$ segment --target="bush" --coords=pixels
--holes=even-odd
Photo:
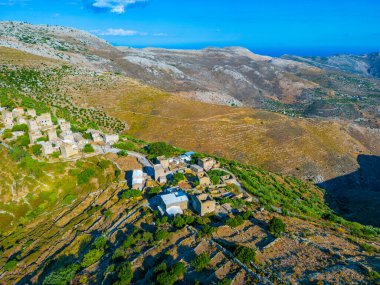
[[[18,261],[16,260],[12,260],[10,261],[9,261],[5,264],[3,269],[5,270],[3,271],[10,271],[17,267]]]
[[[26,147],[30,144],[30,140],[28,135],[24,135],[17,137],[17,138],[14,144],[16,146],[22,147]]]
[[[76,198],[76,196],[71,194],[66,196],[65,196],[62,202],[64,205],[68,205],[72,203]]]
[[[250,265],[250,263],[255,261],[256,257],[256,253],[254,249],[248,247],[242,246],[238,246],[233,252],[236,258],[240,260],[243,263],[247,265]]]
[[[147,149],[147,153],[148,153],[150,158],[154,158],[159,156],[163,156],[168,157],[175,155],[177,151],[177,149],[170,145],[164,142],[158,142],[149,144]]]
[[[83,152],[86,153],[93,153],[94,151],[94,149],[92,145],[90,144],[86,144],[83,149]]]
[[[42,146],[38,144],[36,145],[31,146],[31,150],[34,155],[36,156],[40,156],[42,153]]]
[[[204,270],[208,265],[211,259],[209,253],[205,252],[203,252],[192,261],[191,260],[191,264],[195,269],[196,271],[200,272]]]
[[[19,125],[14,125],[12,128],[12,132],[22,131],[24,132],[28,132],[28,126],[25,124],[21,124]]]
[[[97,262],[101,259],[104,254],[104,249],[92,249],[85,255],[84,255],[81,265],[82,268],[86,268]]]
[[[98,162],[97,165],[98,167],[102,169],[105,169],[112,163],[108,160],[102,160]]]
[[[129,189],[122,193],[121,198],[125,199],[141,197],[142,196],[142,192],[140,190],[134,189]]]
[[[24,157],[29,156],[29,153],[27,152],[23,149],[19,147],[14,147],[9,150],[8,153],[11,159],[17,162],[23,159]]]
[[[279,237],[283,232],[285,232],[286,225],[284,223],[281,219],[274,217],[273,217],[268,224],[268,226],[270,233],[274,235],[275,237]]]
[[[69,283],[74,277],[77,271],[79,270],[80,266],[77,264],[72,264],[64,268],[62,268],[49,274],[44,280],[42,284],[45,285],[65,285]]]
[[[230,218],[226,220],[226,225],[230,226],[228,227],[232,227],[234,228],[239,226],[243,224],[244,222],[244,221],[243,217],[239,216],[238,216],[234,218]]]
[[[92,169],[88,168],[78,174],[77,179],[78,184],[80,185],[88,183],[93,176],[95,175],[95,171]]]
[[[173,219],[172,223],[174,227],[178,228],[182,228],[187,225],[190,224],[192,224],[195,220],[196,219],[192,216],[184,216],[178,215]]]
[[[112,145],[114,146],[112,147],[127,151],[133,151],[137,150],[137,148],[135,144],[131,142],[120,142]]]
[[[131,264],[128,262],[123,262],[118,268],[118,281],[113,284],[122,285],[130,284],[132,280],[133,276],[133,273]]]
[[[167,238],[169,234],[169,232],[163,229],[157,229],[154,234],[154,237],[155,241],[160,241]]]
[[[373,246],[365,243],[363,244],[361,244],[361,246],[363,249],[365,251],[370,254],[372,254],[376,252],[376,250],[377,252],[376,247]]]
[[[10,129],[6,129],[3,134],[2,138],[5,140],[6,139],[12,138],[13,136],[12,131]]]
[[[108,241],[106,236],[101,236],[96,239],[95,240],[93,244],[93,247],[96,249],[106,249],[108,245]]]
[[[154,271],[155,273],[159,273],[156,278],[156,282],[159,284],[164,285],[172,285],[182,277],[186,272],[185,264],[182,262],[178,262],[172,266],[170,270],[167,270],[167,265],[164,263],[159,264],[155,269]]]

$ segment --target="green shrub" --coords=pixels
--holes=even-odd
[[[253,249],[248,247],[242,246],[237,246],[233,253],[234,253],[235,257],[241,261],[243,263],[247,265],[250,265],[250,263],[255,261],[256,257],[256,251]]]
[[[120,285],[126,285],[131,283],[133,277],[133,273],[131,264],[128,262],[123,262],[118,268],[118,281],[113,284]]]
[[[44,280],[42,284],[45,285],[65,285],[69,283],[74,277],[77,271],[79,270],[80,266],[77,264],[72,264],[66,267],[50,273]]]
[[[13,136],[12,131],[10,129],[6,129],[3,134],[2,138],[5,140],[6,139],[12,138]]]
[[[111,162],[112,161],[106,160],[102,160],[98,162],[97,165],[99,168],[104,169],[108,168],[110,166]]]
[[[243,224],[244,222],[244,221],[243,217],[239,216],[236,217],[227,219],[226,221],[226,225],[230,226],[228,227],[232,227],[234,228],[239,226]]]
[[[164,285],[172,285],[176,283],[186,272],[185,264],[182,262],[178,262],[171,267],[170,270],[167,270],[167,267],[165,263],[162,263],[157,266],[154,271],[155,273],[159,273],[156,278],[156,280],[157,284]]]
[[[190,224],[194,223],[195,219],[193,216],[186,216],[178,215],[173,219],[172,223],[174,227],[178,228],[182,228],[187,225]]]
[[[48,140],[49,139],[45,137],[41,137],[37,139],[36,142],[47,142]]]
[[[27,125],[25,124],[21,124],[19,125],[14,125],[12,128],[12,132],[22,131],[24,132],[28,132],[28,128],[29,129]]]
[[[279,237],[283,232],[285,232],[286,225],[284,223],[281,219],[274,217],[269,221],[268,226],[270,233],[272,233],[275,237]]]
[[[42,146],[38,144],[34,145],[32,145],[31,148],[32,153],[36,156],[40,156],[42,153]]]
[[[81,267],[83,268],[86,268],[97,262],[101,259],[104,254],[104,249],[92,249],[86,254],[85,254],[81,263]]]
[[[65,196],[62,202],[65,205],[70,205],[76,198],[76,196],[72,194]]]
[[[193,266],[194,267],[196,271],[200,272],[204,270],[208,265],[211,260],[209,253],[205,252],[203,252],[193,260],[191,262],[191,266]]]
[[[154,240],[156,241],[160,241],[167,238],[169,236],[169,232],[167,230],[161,229],[157,229],[154,234]]]
[[[14,143],[15,146],[23,147],[27,147],[30,143],[30,140],[28,135],[24,135],[17,137],[16,141]]]
[[[88,183],[93,176],[95,175],[95,171],[93,170],[94,169],[88,168],[78,174],[77,179],[78,184],[80,185]]]
[[[174,155],[177,153],[177,149],[170,145],[164,142],[156,142],[148,145],[147,151],[149,155],[150,158],[153,158],[161,156],[169,157]]]
[[[129,189],[122,193],[121,198],[125,199],[141,197],[142,196],[142,192],[140,190],[134,189]]]
[[[376,252],[376,250],[377,252],[376,247],[373,246],[366,243],[362,244],[361,243],[361,247],[363,248],[363,250],[370,254],[372,254]]]
[[[93,244],[93,247],[96,249],[106,249],[108,246],[108,240],[106,236],[101,236],[97,238],[96,238]]]
[[[83,152],[86,153],[93,153],[94,151],[94,149],[92,145],[90,144],[86,144],[83,149]]]
[[[9,262],[5,263],[4,268],[3,266],[4,271],[10,271],[16,268],[16,267],[18,263],[18,261],[16,260],[10,260],[12,261],[7,261]]]

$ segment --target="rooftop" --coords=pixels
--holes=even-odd
[[[175,192],[167,194],[161,195],[161,198],[165,205],[169,205],[182,202],[187,202],[188,200],[187,194],[186,193],[182,191],[177,191],[179,192]]]

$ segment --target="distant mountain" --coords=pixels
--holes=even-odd
[[[363,56],[339,56],[329,59],[316,59],[295,57],[279,58],[257,55],[244,48],[239,47],[223,48],[211,48],[200,50],[172,50],[151,48],[137,49],[122,47],[117,48],[88,33],[65,27],[38,25],[16,22],[1,22],[0,27],[0,45],[25,51],[29,53],[62,60],[98,71],[108,71],[121,73],[141,82],[171,93],[194,100],[223,105],[253,107],[283,113],[289,116],[336,118],[354,120],[365,126],[377,127],[379,123],[377,106],[380,105],[380,81],[373,78],[358,76],[359,71],[363,73],[367,70],[374,75],[378,74],[378,54]]]
[[[284,56],[281,58],[297,61],[308,64],[327,70],[337,70],[345,72],[353,73],[369,77],[380,78],[380,52],[375,52],[363,55],[336,55],[325,57],[316,56],[312,57],[304,57],[289,55]]]

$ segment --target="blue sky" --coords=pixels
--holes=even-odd
[[[312,55],[322,55],[336,53],[362,53],[380,50],[380,0],[232,0],[193,0],[189,1],[173,0],[0,0],[0,20],[11,20],[24,21],[32,23],[70,26],[91,32],[116,45],[124,45],[136,47],[199,48],[211,46],[244,46],[258,53],[273,55],[289,54]]]

